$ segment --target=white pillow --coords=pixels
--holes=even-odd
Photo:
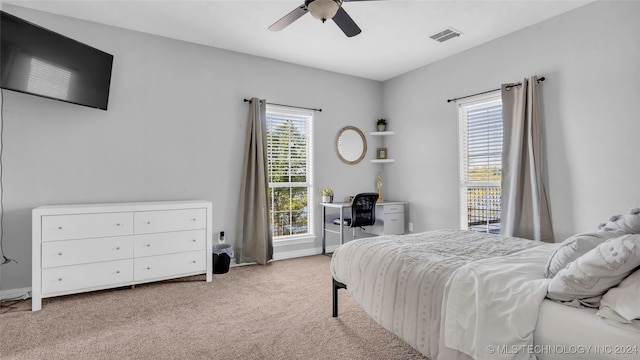
[[[553,300],[568,301],[597,297],[603,294],[610,288],[618,284],[636,268],[640,265],[640,234],[629,234],[607,240],[569,264],[566,268],[559,271],[549,284],[547,297]],[[597,300],[594,305],[598,305]]]
[[[624,279],[619,285],[608,290],[602,297],[600,304],[600,310],[596,313],[600,317],[623,323],[633,323],[633,320],[640,320],[640,269],[636,271]]]
[[[549,259],[546,266],[544,274],[546,278],[553,278],[556,274],[570,263],[574,261],[608,239],[624,235],[624,231],[619,230],[615,231],[603,231],[579,234],[570,237],[563,241],[560,247],[556,249]]]
[[[628,234],[640,234],[640,208],[635,208],[630,210],[629,214],[625,215],[617,215],[611,216],[607,222],[603,223],[598,226],[599,230],[606,231],[622,230]]]

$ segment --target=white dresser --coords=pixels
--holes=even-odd
[[[32,311],[40,310],[43,298],[130,285],[198,274],[206,274],[206,282],[212,281],[212,202],[199,201],[174,201],[43,206],[32,210]]]

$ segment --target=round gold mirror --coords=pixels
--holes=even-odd
[[[361,130],[353,126],[345,126],[337,133],[335,144],[336,148],[336,152],[340,160],[347,164],[357,164],[364,158],[367,150],[367,142],[365,137]]]

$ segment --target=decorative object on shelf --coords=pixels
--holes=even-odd
[[[395,162],[395,159],[389,157],[388,151],[385,145],[385,139],[389,136],[394,135],[394,131],[384,130],[386,131],[375,131],[370,133],[371,136],[379,138],[380,140],[379,144],[380,148],[377,148],[377,151],[375,155],[370,161],[372,163],[382,164],[383,163],[391,163]]]
[[[332,203],[334,194],[332,189],[327,186],[325,188],[320,190],[320,192],[322,195],[322,202],[325,203]]]
[[[383,180],[381,172],[379,170],[377,177],[377,184],[378,202],[383,202],[382,189],[383,184]]]
[[[377,130],[380,131],[385,131],[386,129],[387,122],[386,119],[382,118],[377,120]]]

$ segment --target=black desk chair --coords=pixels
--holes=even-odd
[[[375,214],[375,206],[378,199],[378,193],[359,193],[354,198],[351,207],[352,211],[351,218],[343,218],[343,224],[340,224],[340,219],[338,218],[333,220],[333,224],[353,228],[353,233],[352,238],[355,238],[355,228],[360,227],[374,225],[376,219]]]

